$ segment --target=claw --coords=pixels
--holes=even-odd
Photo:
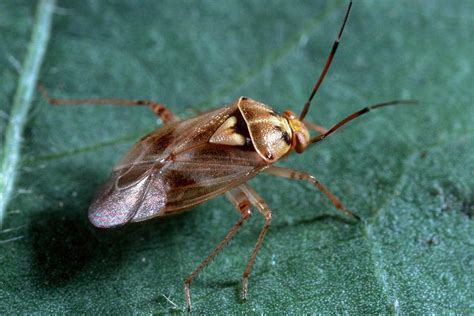
[[[354,213],[351,213],[351,214],[357,221],[361,221],[361,217],[358,215]]]
[[[242,281],[242,294],[241,296],[242,300],[247,300],[248,288],[248,278],[246,277],[244,277]]]
[[[187,283],[186,282],[184,286],[185,294],[185,299],[188,312],[191,312],[191,308],[192,308],[191,304],[190,293],[189,284]]]
[[[344,213],[350,217],[351,217],[357,220],[358,221],[362,220],[361,219],[360,216],[359,216],[355,213],[354,213],[343,207],[343,208],[340,209],[344,212]]]

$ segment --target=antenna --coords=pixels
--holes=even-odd
[[[304,119],[310,107],[312,100],[324,79],[331,64],[335,54],[340,42],[345,25],[348,19],[349,13],[352,6],[352,0],[351,0],[348,6],[342,25],[335,41],[333,45],[325,65],[308,99],[305,104],[303,109],[300,115],[299,119],[302,120]]]
[[[409,105],[418,104],[418,101],[414,100],[396,100],[392,101],[380,103],[374,105],[368,106],[348,116],[339,122],[329,129],[326,133],[316,136],[311,139],[309,143],[312,144],[323,140],[332,134],[337,130],[349,122],[364,114],[368,113],[371,110],[387,106],[397,105],[402,104]]]

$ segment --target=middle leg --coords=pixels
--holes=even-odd
[[[258,194],[255,190],[254,190],[246,183],[238,187],[244,192],[251,204],[255,206],[264,217],[265,221],[264,225],[260,233],[249,260],[243,274],[242,285],[242,299],[247,299],[248,289],[248,278],[249,276],[259,250],[260,250],[262,244],[270,225],[272,217],[272,213],[270,209],[263,199]]]
[[[250,218],[251,212],[251,204],[247,198],[246,194],[238,187],[226,192],[226,196],[233,205],[239,212],[241,215],[241,219],[230,229],[228,233],[225,237],[216,247],[207,258],[203,260],[201,264],[186,278],[184,283],[185,299],[188,310],[189,312],[191,308],[190,286],[192,282],[203,269],[219,254],[235,235],[246,221]]]

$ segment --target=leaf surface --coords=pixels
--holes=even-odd
[[[319,312],[361,314],[366,313],[473,313],[474,225],[474,136],[472,15],[474,5],[466,1],[405,1],[394,2],[356,1],[332,67],[307,118],[327,127],[365,105],[393,99],[418,99],[422,105],[378,110],[360,119],[301,155],[294,155],[278,164],[312,173],[365,220],[356,224],[338,213],[327,199],[309,185],[263,175],[250,182],[273,209],[273,222],[250,277],[249,301],[239,301],[241,275],[264,220],[256,213],[221,255],[190,286],[194,309],[201,313],[260,313]],[[179,216],[108,230],[94,229],[87,221],[87,208],[98,186],[105,180],[113,165],[137,139],[156,127],[156,119],[148,109],[101,106],[51,107],[38,94],[24,134],[21,166],[0,237],[0,312],[58,312],[163,313],[184,311],[183,279],[209,254],[239,217],[222,196]],[[203,1],[199,2],[154,1],[62,2],[58,4],[51,39],[39,79],[54,97],[107,97],[158,100],[183,118],[225,104],[244,94],[282,111],[289,108],[299,113],[325,60],[343,17],[346,2]],[[0,5],[1,54],[0,91],[1,111],[8,114],[18,78],[12,59],[23,60],[33,24],[34,2],[3,1]],[[3,134],[6,119],[0,117],[0,130]]]

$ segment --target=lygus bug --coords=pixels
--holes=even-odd
[[[138,101],[118,99],[53,99],[43,90],[46,98],[54,105],[79,104],[110,104],[135,106],[140,105],[149,106],[163,122],[164,126],[143,137],[114,168],[112,174],[89,208],[89,218],[93,225],[103,228],[109,228],[173,214],[191,208],[219,195],[224,194],[241,215],[240,219],[211,253],[184,281],[186,306],[191,310],[190,285],[194,279],[226,245],[249,218],[252,205],[264,216],[265,222],[243,274],[242,297],[246,299],[248,291],[248,278],[255,260],[272,220],[272,212],[265,202],[246,182],[261,172],[280,177],[309,181],[331,200],[335,207],[347,215],[356,218],[328,189],[315,178],[307,173],[272,165],[294,151],[301,153],[309,146],[326,138],[348,122],[373,109],[401,103],[414,103],[414,101],[392,101],[369,106],[348,116],[328,130],[304,120],[313,98],[327,73],[337,49],[352,5],[350,1],[338,34],[324,67],[299,117],[287,110],[281,115],[265,104],[242,96],[233,104],[181,121],[165,106],[152,101]],[[318,135],[311,137],[308,128],[318,131]]]

